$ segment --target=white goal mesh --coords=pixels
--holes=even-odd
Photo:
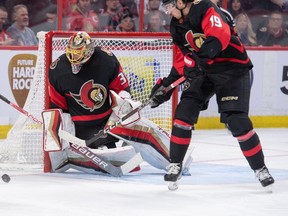
[[[120,33],[90,33],[91,37],[95,40],[95,45],[103,47],[113,52],[118,58],[129,81],[130,86],[133,99],[139,101],[144,101],[148,99],[150,94],[151,89],[157,80],[161,77],[167,76],[170,70],[172,64],[173,56],[172,42],[168,34],[164,33],[132,33],[128,34]],[[37,165],[41,167],[45,164],[42,145],[42,125],[35,122],[30,118],[22,114],[9,132],[7,138],[4,143],[0,145],[0,163],[27,164]],[[48,33],[42,32],[38,34],[39,42],[38,56],[33,83],[30,89],[24,108],[28,113],[41,120],[41,113],[43,109],[48,108],[47,83],[47,74],[51,61],[55,60],[58,56],[64,53],[65,47],[72,32],[50,32]],[[152,110],[149,106],[145,108],[141,111],[141,115],[153,121],[161,127],[169,132],[171,131],[172,111],[172,100]]]

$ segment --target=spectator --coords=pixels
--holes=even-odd
[[[104,11],[105,4],[105,0],[91,0],[91,7],[96,14],[102,14]]]
[[[36,0],[7,0],[6,3],[7,10],[10,12],[12,11],[14,6],[20,4],[22,4],[26,6],[29,14],[29,26],[31,27],[38,24],[43,22],[46,18],[46,11],[49,6],[52,5],[51,0],[40,0],[42,1]]]
[[[254,31],[253,30],[251,22],[247,14],[245,13],[241,13],[235,18],[236,30],[243,44],[247,46],[256,46],[257,44],[256,39],[256,35]]]
[[[0,7],[0,45],[10,45],[12,44],[14,40],[9,37],[6,32],[4,28],[4,24],[5,24],[8,18],[8,13],[6,8],[1,6]]]
[[[123,13],[122,18],[121,16],[120,22],[116,29],[116,31],[125,32],[135,32],[135,24],[133,19],[133,15],[128,11],[125,13]]]
[[[97,31],[100,29],[99,26],[99,20],[97,14],[92,10],[91,5],[91,1],[89,0],[77,0],[77,3],[75,8],[72,12],[70,17],[68,17],[66,21],[67,25],[67,30],[74,31],[84,31],[88,32]]]
[[[17,45],[32,46],[39,44],[38,43],[37,39],[33,31],[28,27],[29,25],[29,19],[28,10],[26,6],[22,4],[18,4],[13,7],[12,14],[13,23],[7,30],[8,35],[15,40],[13,44],[13,45]]]
[[[120,0],[120,4],[121,4],[123,8],[128,8],[128,9],[133,16],[134,18],[139,17],[139,9],[136,3],[136,0]]]
[[[250,13],[250,11],[258,11],[260,12],[265,10],[268,11],[281,10],[281,8],[285,8],[285,5],[287,5],[287,1],[285,0],[241,0],[241,2],[242,8],[246,11],[244,12]],[[251,12],[254,13],[256,12]]]
[[[47,8],[46,7],[45,14],[46,18],[43,22],[33,26],[31,28],[36,35],[39,31],[47,31],[56,30],[57,28],[57,7],[56,5],[52,5]]]
[[[238,14],[239,14],[245,11],[242,8],[240,0],[230,0],[227,5],[227,8],[229,12],[230,12],[234,19]]]
[[[288,1],[286,0],[270,0],[271,4],[275,7],[273,8],[272,9],[276,10],[280,9],[282,11],[286,11],[287,13],[288,7]],[[271,9],[271,7],[269,7],[270,11]]]
[[[101,23],[104,23],[101,25],[104,25],[104,31],[116,31],[117,26],[119,25],[122,13],[122,7],[119,1],[120,0],[106,0],[106,3],[104,12],[102,16],[101,17]]]
[[[163,23],[163,17],[161,11],[151,11],[149,14],[149,19],[147,29],[144,31],[149,32],[167,32],[168,30],[164,28]]]
[[[284,27],[283,22],[283,16],[281,12],[277,11],[271,13],[269,18],[267,22],[261,27],[257,30],[257,35],[256,33],[258,44],[258,45],[267,46],[275,46],[273,45],[287,46],[288,44],[288,36],[287,29]]]
[[[158,11],[162,14],[161,18],[162,16],[161,22],[162,20],[162,27],[163,25],[165,29],[169,30],[169,28],[171,17],[168,15],[162,10],[160,10],[161,2],[161,0],[148,0],[147,9],[147,10],[144,15],[144,29],[147,29],[148,27],[149,22],[150,18],[150,13],[153,11]]]

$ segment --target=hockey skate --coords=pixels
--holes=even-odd
[[[262,168],[255,170],[254,170],[256,177],[260,182],[263,187],[266,187],[273,184],[274,183],[274,179],[273,178],[269,172],[266,166],[263,166]]]
[[[181,177],[182,171],[182,164],[180,163],[171,163],[167,168],[168,171],[167,174],[164,175],[164,181],[165,181],[169,182],[168,187],[168,189],[173,191],[178,189],[178,181]]]

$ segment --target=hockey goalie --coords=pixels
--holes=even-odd
[[[144,161],[156,168],[164,171],[169,164],[169,146],[170,138],[167,132],[151,121],[141,116],[141,113],[137,112],[129,118],[124,121],[119,125],[110,130],[108,134],[119,140],[115,148],[106,148],[104,144],[109,136],[102,136],[96,143],[97,148],[89,149],[95,154],[112,164],[118,166],[125,163],[138,153],[140,153]],[[70,133],[71,135],[75,135],[75,128],[73,123],[69,114],[63,112],[59,109],[44,110],[42,114],[44,125],[43,129],[44,133],[43,140],[44,150],[48,151],[51,163],[52,172],[64,172],[71,168],[80,171],[97,174],[105,172],[101,167],[92,162],[86,157],[76,152],[71,148],[70,143],[60,138],[58,135],[59,130],[63,130]],[[113,111],[105,127],[108,127],[113,124],[128,113],[139,106],[142,102],[136,102],[128,98],[122,97],[117,94],[113,91],[110,91],[110,95]],[[184,174],[189,172],[189,167],[192,161],[192,157],[190,155],[184,166],[183,173]],[[139,166],[132,171],[140,171]]]

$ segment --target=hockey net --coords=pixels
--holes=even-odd
[[[152,88],[158,78],[167,76],[171,68],[173,57],[173,49],[171,40],[169,34],[165,33],[102,33],[89,33],[95,42],[95,46],[99,46],[111,51],[117,56],[129,81],[131,89],[132,99],[139,101],[144,101],[148,99]],[[21,114],[9,132],[6,140],[0,146],[0,164],[16,164],[15,168],[27,165],[38,168],[48,167],[43,170],[49,171],[49,161],[44,160],[44,156],[42,144],[42,125],[34,121],[30,118]],[[64,53],[69,38],[73,32],[38,32],[39,44],[37,62],[32,84],[25,104],[23,109],[40,120],[42,110],[48,108],[47,75],[51,61],[55,60],[58,56]],[[170,133],[171,128],[173,99],[153,110],[148,106],[141,111],[141,115],[151,120]]]

